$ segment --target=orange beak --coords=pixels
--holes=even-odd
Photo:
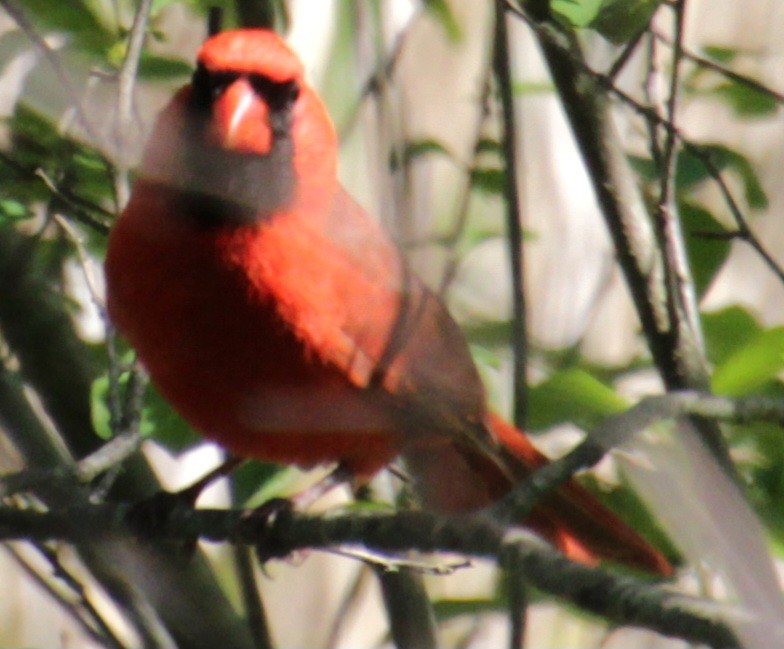
[[[264,155],[270,152],[272,145],[272,131],[269,118],[269,109],[265,101],[258,96],[247,79],[241,77],[232,83],[213,104],[213,121],[216,135],[221,146],[228,150],[244,153]]]

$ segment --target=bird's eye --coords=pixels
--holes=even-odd
[[[221,95],[240,75],[236,73],[226,72],[211,72],[202,65],[199,65],[195,71],[192,78],[192,85],[194,96],[199,103],[208,104]]]
[[[249,80],[255,91],[261,95],[266,101],[272,111],[278,111],[287,109],[295,102],[299,95],[300,89],[298,82],[294,80],[285,82],[275,82],[266,77],[259,75],[250,75]]]
[[[211,97],[214,99],[218,97],[225,92],[228,87],[238,79],[240,75],[236,73],[232,73],[222,72],[209,75],[209,88]]]
[[[204,66],[199,65],[193,73],[191,83],[193,95],[201,97],[205,97],[209,95],[209,73]]]

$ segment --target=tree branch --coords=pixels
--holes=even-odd
[[[606,89],[589,70],[574,34],[563,28],[551,17],[545,2],[528,2],[533,18],[508,0],[510,10],[531,25],[538,40],[580,149],[601,210],[614,243],[617,255],[657,368],[668,389],[706,389],[709,385],[707,370],[698,335],[687,319],[673,320],[668,304],[669,298],[664,269],[666,261],[653,231],[648,212],[625,152],[622,148],[611,118]],[[697,421],[697,428],[704,442],[719,463],[729,475],[736,475],[720,430],[713,424]]]
[[[528,345],[526,319],[526,307],[523,271],[523,235],[517,179],[516,150],[517,141],[511,63],[508,46],[507,19],[507,9],[505,0],[496,0],[493,68],[498,87],[502,112],[502,145],[504,168],[504,191],[513,294],[512,347],[514,358],[513,392],[514,396],[514,423],[519,427],[525,427],[527,416],[527,367]]]
[[[510,536],[508,522],[528,511],[547,493],[571,477],[575,471],[592,465],[610,450],[659,419],[695,416],[738,422],[765,420],[784,425],[784,401],[765,398],[731,399],[685,392],[647,398],[626,412],[610,418],[582,444],[562,458],[538,470],[499,504],[473,515],[447,517],[421,512],[403,512],[396,514],[361,513],[348,515],[308,516],[283,511],[274,516],[261,516],[258,510],[196,510],[178,503],[142,532],[156,542],[191,542],[196,539],[256,546],[262,559],[281,558],[296,550],[310,548],[325,549],[341,545],[362,545],[376,552],[457,552],[475,557],[490,558],[516,568],[515,573],[529,585],[569,601],[590,612],[620,623],[638,625],[666,634],[719,647],[734,646],[735,641],[728,629],[714,616],[705,614],[706,602],[667,593],[642,582],[574,564],[529,534],[516,531]],[[134,526],[136,505],[116,503],[67,507],[46,513],[0,508],[0,540],[66,540],[79,544],[126,536]]]
[[[415,550],[422,552],[454,552],[487,559],[509,561],[511,555],[530,585],[611,621],[648,628],[662,634],[715,647],[738,647],[732,633],[716,614],[716,604],[706,601],[672,593],[639,580],[571,562],[533,535],[522,530],[509,532],[485,515],[449,517],[420,512],[403,512],[394,514],[356,513],[348,515],[314,516],[289,513],[260,517],[255,511],[196,509],[176,504],[153,530],[147,530],[151,540],[184,542],[197,538],[205,540],[257,546],[265,559],[285,556],[297,550],[330,548],[336,545],[361,545],[379,552],[397,553]],[[46,513],[0,508],[0,540],[62,540],[76,543],[127,535],[129,515],[135,506],[126,504],[100,504]]]
[[[116,122],[117,165],[115,172],[115,191],[118,208],[122,209],[128,201],[129,193],[127,146],[132,128],[133,105],[134,89],[148,21],[153,0],[140,0],[129,35],[127,50],[118,75],[117,117]]]
[[[51,67],[73,106],[80,124],[92,141],[98,141],[95,130],[87,117],[80,97],[67,71],[63,66],[58,55],[38,32],[21,7],[17,5],[16,0],[0,0],[0,4],[32,43]]]

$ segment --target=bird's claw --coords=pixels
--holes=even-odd
[[[288,544],[282,544],[275,532],[275,528],[284,520],[290,519],[294,512],[294,506],[291,500],[283,498],[272,498],[253,510],[248,511],[244,518],[244,522],[247,530],[255,541],[255,548],[257,557],[262,565],[271,559],[282,558],[291,553]]]

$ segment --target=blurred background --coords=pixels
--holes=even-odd
[[[273,3],[276,23],[305,63],[309,79],[324,97],[341,138],[340,177],[351,193],[394,234],[415,268],[444,298],[467,333],[494,409],[510,418],[514,409],[513,294],[500,141],[502,125],[493,74],[494,4],[472,0],[291,0]],[[80,364],[50,378],[82,386],[90,424],[104,437],[110,435],[109,366],[101,308],[104,225],[117,215],[156,113],[187,79],[206,28],[209,1],[154,1],[129,109],[123,115],[117,89],[137,4],[126,0],[1,0],[0,22],[0,253],[26,246],[24,261],[0,274],[0,339],[4,380],[11,380],[50,440],[63,433],[43,380],[32,378],[9,321],[25,329],[28,313],[9,297],[23,277],[22,295],[39,291],[69,316],[46,326],[72,329],[70,343]],[[510,14],[508,67],[512,77],[528,338],[527,426],[548,454],[561,454],[622,404],[662,390],[594,193],[536,40],[527,22]],[[752,510],[747,508],[696,450],[678,446],[675,427],[662,425],[649,442],[608,460],[587,480],[629,519],[686,559],[675,588],[738,605],[772,633],[784,609],[769,556],[779,565],[784,527],[784,450],[777,427],[755,424],[725,430]],[[776,0],[687,0],[675,124],[687,140],[708,150],[753,232],[774,261],[784,265],[784,122],[781,111],[784,89],[784,5]],[[746,242],[730,235],[737,227],[721,186],[689,151],[680,156],[676,174],[677,200],[698,298],[714,392],[782,396],[784,361],[784,286],[774,267]],[[0,647],[169,646],[139,637],[112,598],[68,547],[7,544],[0,553]],[[313,551],[255,571],[276,647],[370,647],[390,645],[374,573],[356,560]],[[649,0],[552,1],[561,22],[577,30],[590,67],[607,72],[628,47],[628,58],[614,82],[640,106],[665,107],[673,66],[673,6]],[[508,622],[495,567],[479,563],[450,575],[425,577],[438,616],[442,647],[496,647],[506,642]],[[616,628],[535,594],[528,615],[527,647],[674,647],[686,644],[642,631]],[[220,450],[199,442],[151,390],[145,403],[143,453],[166,489],[185,486],[220,460]],[[256,466],[205,493],[201,504],[257,504],[272,495],[289,494],[314,476]],[[658,180],[651,165],[651,129],[634,105],[613,99],[614,125],[633,166],[642,197],[653,206]],[[242,618],[244,607],[236,554],[226,547],[207,546],[205,563],[233,615]],[[0,419],[2,471],[12,472],[34,464],[8,411]],[[226,25],[237,24],[254,3],[223,2]],[[373,484],[381,501],[393,498],[393,479],[384,474]],[[84,448],[93,448],[101,440],[83,426]],[[337,494],[320,508],[347,502],[348,494]],[[130,358],[121,340],[114,342],[117,358]],[[118,644],[107,644],[101,619]],[[757,588],[764,602],[748,603]]]

